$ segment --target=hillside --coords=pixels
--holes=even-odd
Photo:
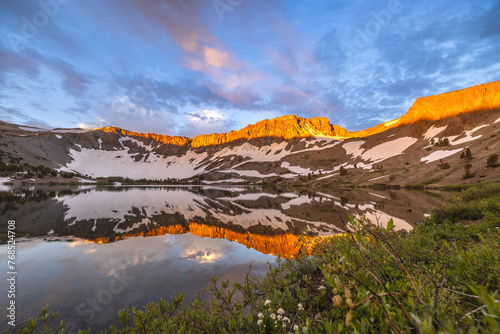
[[[59,129],[47,130],[0,123],[1,160],[7,164],[19,164],[40,165],[66,172],[71,172],[92,178],[103,177],[117,177],[133,179],[179,179],[207,183],[233,183],[262,182],[310,184],[319,183],[367,185],[377,183],[391,185],[430,184],[439,185],[499,179],[500,169],[487,167],[486,161],[490,155],[500,153],[498,134],[500,127],[500,81],[451,92],[417,99],[407,113],[396,119],[363,131],[350,132],[321,117],[308,119],[290,115],[262,121],[239,130],[220,134],[202,135],[192,138],[154,134],[142,134],[114,127],[108,127],[90,130],[74,129]],[[460,155],[468,147],[474,159],[461,159]],[[462,179],[466,164],[471,164],[468,179]]]

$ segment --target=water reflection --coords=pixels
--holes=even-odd
[[[61,312],[61,317],[72,322],[74,327],[84,328],[91,324],[95,328],[103,328],[107,323],[115,322],[118,309],[134,305],[143,305],[151,300],[168,299],[177,291],[184,292],[190,301],[201,288],[208,286],[212,274],[232,280],[241,279],[252,263],[252,274],[262,274],[277,253],[292,258],[297,255],[302,246],[300,239],[306,229],[312,237],[342,233],[349,213],[359,216],[364,215],[383,224],[392,216],[398,229],[409,230],[414,222],[421,220],[431,207],[441,204],[446,196],[402,191],[389,192],[361,191],[319,192],[308,190],[263,190],[259,188],[218,187],[154,188],[103,188],[20,191],[0,194],[0,223],[2,232],[7,230],[6,223],[8,219],[15,219],[18,239],[18,314],[34,315],[47,303]],[[6,235],[2,233],[0,261],[6,261]],[[7,296],[1,295],[0,300],[5,305]],[[0,284],[1,289],[5,286],[4,278]]]
[[[414,222],[423,218],[429,208],[442,201],[439,197],[417,195],[403,191],[382,194],[373,192],[346,191],[340,194],[331,194],[320,192],[265,191],[253,188],[227,188],[206,187],[202,188],[95,188],[75,191],[25,192],[2,194],[1,215],[17,221],[18,235],[59,237],[70,236],[98,243],[108,243],[136,236],[148,237],[169,234],[180,234],[189,233],[198,236],[232,240],[263,253],[276,255],[279,251],[285,257],[294,257],[301,249],[299,238],[306,231],[312,236],[330,235],[344,232],[348,214],[352,213],[358,217],[365,215],[372,221],[384,225],[390,218],[394,219],[397,229],[410,230]]]

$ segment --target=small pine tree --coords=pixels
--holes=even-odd
[[[464,167],[465,172],[463,178],[464,179],[472,178],[475,175],[471,174],[470,170],[472,166],[471,164],[466,164]]]
[[[442,159],[440,159],[438,165],[439,168],[445,170],[445,169],[449,169],[450,167],[450,165],[449,164],[442,161]]]
[[[347,174],[347,169],[345,169],[342,165],[339,170],[340,175],[343,176]]]
[[[465,152],[462,152],[460,155],[460,159],[464,159],[465,157]]]
[[[435,145],[436,146],[448,146],[449,144],[449,139],[447,137],[443,137],[442,139],[441,137]]]
[[[471,152],[469,148],[467,147],[465,151],[465,159],[469,160],[473,159],[472,153]]]
[[[496,167],[500,166],[500,164],[498,162],[498,158],[499,158],[498,154],[491,154],[487,159],[487,167]]]

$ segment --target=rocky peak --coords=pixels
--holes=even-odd
[[[166,144],[182,146],[189,144],[194,148],[214,145],[218,145],[242,139],[248,139],[266,137],[270,137],[282,139],[286,139],[321,136],[326,137],[349,137],[349,131],[337,125],[331,125],[329,120],[324,117],[304,118],[293,115],[287,115],[280,117],[261,121],[255,124],[251,124],[240,130],[227,133],[200,135],[191,139],[186,137],[161,135],[150,133],[138,133],[111,126],[95,129],[93,131],[101,131],[122,136],[128,136],[146,138],[150,138]]]
[[[441,94],[418,98],[406,114],[402,116],[400,124],[411,124],[421,120],[431,120],[433,121],[455,116],[461,113],[466,113],[484,110],[490,110],[500,108],[500,81],[496,81],[489,83],[483,84],[459,90]]]
[[[127,136],[144,138],[148,139],[152,139],[156,141],[172,145],[183,146],[189,143],[190,139],[186,137],[180,136],[174,136],[162,135],[151,133],[146,133],[148,134],[134,132],[115,127],[109,126],[106,127],[94,129],[94,131],[102,131],[108,133],[117,134],[121,136]]]
[[[192,139],[191,147],[198,147],[222,144],[241,139],[246,139],[266,137],[270,137],[282,139],[287,139],[319,136],[332,137],[348,137],[348,131],[336,125],[331,125],[329,120],[326,117],[304,118],[293,115],[288,115],[265,120],[246,126],[245,128],[227,133],[207,135],[201,135]]]

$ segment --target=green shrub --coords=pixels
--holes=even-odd
[[[466,179],[474,177],[474,176],[470,171],[470,170],[472,166],[471,164],[466,164],[464,167],[465,172],[463,176],[463,179]]]
[[[500,164],[498,162],[498,154],[491,154],[487,159],[487,167],[496,167],[500,166]]]
[[[450,165],[449,164],[442,161],[442,159],[440,159],[438,165],[439,168],[445,170],[450,168]]]
[[[464,158],[465,156],[465,159],[469,160],[473,159],[473,156],[469,148],[467,147],[465,151]]]

